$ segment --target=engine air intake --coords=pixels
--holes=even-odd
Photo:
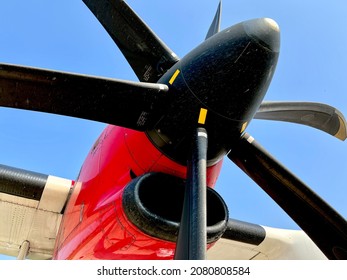
[[[184,197],[185,183],[184,179],[161,173],[149,173],[135,179],[129,183],[125,189],[123,196],[123,204],[124,210],[129,220],[136,226],[147,234],[151,236],[169,241],[176,242],[181,218]],[[207,188],[207,242],[211,243],[219,239],[227,228],[228,214],[227,206],[218,193],[211,188]]]

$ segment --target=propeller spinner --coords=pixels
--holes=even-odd
[[[201,110],[207,116],[199,121],[205,127],[209,134],[208,164],[213,164],[220,160],[230,149],[232,142],[240,136],[252,119],[264,97],[274,72],[279,54],[279,42],[280,38],[278,25],[272,20],[267,18],[251,20],[238,24],[216,34],[205,41],[199,46],[186,55],[165,74],[160,78],[159,83],[169,85],[169,101],[164,114],[155,125],[154,129],[148,131],[148,135],[157,146],[168,156],[181,163],[185,164],[189,154],[191,139],[191,132],[196,126]]]

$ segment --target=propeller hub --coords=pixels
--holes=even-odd
[[[188,93],[192,95],[200,102],[202,106],[222,116],[231,120],[241,120],[248,121],[254,114],[261,102],[271,81],[277,61],[279,50],[280,38],[278,25],[272,20],[266,18],[264,19],[256,19],[243,22],[220,32],[203,43],[182,59],[178,66],[181,70],[181,75]]]
[[[251,20],[237,24],[216,34],[205,41],[189,53],[170,69],[158,82],[168,84],[171,99],[166,111],[149,135],[153,142],[169,156],[184,163],[186,162],[186,156],[189,146],[191,132],[198,125],[204,126],[209,134],[209,141],[208,160],[211,165],[220,159],[229,149],[233,139],[237,139],[251,120],[262,102],[273,75],[276,66],[279,53],[279,42],[280,38],[278,25],[272,20],[267,18]],[[206,111],[202,122],[199,117],[202,108]]]

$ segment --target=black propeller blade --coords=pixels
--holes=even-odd
[[[163,109],[165,94],[168,90],[167,85],[126,81],[81,75],[12,65],[4,64],[0,64],[0,106],[44,112],[69,116],[103,122],[142,131],[152,127],[158,117],[153,117]]]
[[[267,101],[262,103],[254,117],[256,119],[282,121],[296,123],[310,126],[323,131],[341,140],[345,140],[347,136],[347,123],[342,113],[335,108],[325,104],[309,102],[271,102]]]
[[[117,45],[131,66],[140,81],[151,82],[157,82],[161,76],[179,60],[172,50],[161,41],[158,37],[124,1],[120,0],[82,0],[97,18]]]
[[[246,133],[232,149],[227,156],[262,188],[278,205],[284,209],[287,213],[307,234],[316,244],[325,255],[330,259],[347,259],[347,221],[342,217],[330,206],[324,201],[307,186],[291,173],[276,160],[249,135]]]
[[[206,36],[205,40],[209,38],[220,31],[221,14],[222,10],[222,1],[220,1],[220,2],[217,9],[215,16],[213,20]]]
[[[188,164],[188,168],[186,188],[182,215],[179,233],[177,241],[175,256],[175,260],[202,260],[206,258],[207,231],[206,230],[207,225],[206,200],[206,170],[207,148],[208,141],[207,136],[207,131],[203,128],[198,128],[193,136],[192,155],[190,162]]]

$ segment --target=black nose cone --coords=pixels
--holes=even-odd
[[[258,41],[259,44],[269,49],[274,52],[279,52],[280,46],[280,30],[278,24],[273,20],[269,18],[261,18],[247,21],[242,23],[247,34],[249,36]]]

